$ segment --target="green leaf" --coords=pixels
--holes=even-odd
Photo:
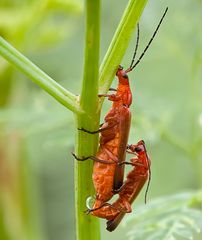
[[[202,198],[199,206],[198,202],[194,206],[193,201],[202,192],[191,192],[189,193],[183,193],[171,196],[159,198],[152,201],[146,206],[142,206],[133,211],[136,212],[127,218],[124,223],[125,227],[128,229],[127,234],[129,240],[157,240],[161,239],[170,240],[183,240],[194,239],[194,235],[196,235],[200,233],[202,229],[202,211],[200,207],[202,202]]]

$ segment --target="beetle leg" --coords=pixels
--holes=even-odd
[[[96,211],[106,206],[108,206],[112,208],[113,209],[117,210],[122,213],[126,213],[131,212],[131,207],[129,210],[127,207],[125,211],[124,209],[120,207],[121,208],[116,207],[109,203],[106,202],[104,203],[100,206],[96,208],[88,209],[85,211],[87,214],[92,213],[90,212]]]
[[[127,161],[119,162],[118,165],[121,166],[124,164],[129,165],[131,165],[135,167],[135,166],[139,166],[144,167],[144,164],[143,164],[137,161],[140,159],[136,158],[132,158],[132,160],[131,158],[132,162],[130,160],[130,162]]]
[[[113,124],[112,124],[108,126],[101,128],[97,129],[99,130],[94,131],[90,131],[83,128],[78,128],[78,130],[91,134],[94,134],[99,133],[112,128],[119,123],[115,123]],[[101,125],[102,126],[104,123],[101,124]]]
[[[101,208],[106,206],[111,205],[111,204],[104,202],[106,203],[101,204],[99,207],[95,208],[89,208],[84,212],[87,214],[89,214],[94,211],[101,209]]]
[[[113,94],[98,94],[98,97],[109,97]]]
[[[75,155],[75,153],[71,152],[71,153],[76,160],[79,161],[84,161],[89,159],[91,157],[84,157],[80,158]]]
[[[86,129],[82,128],[78,128],[78,130],[91,134],[95,134],[101,132],[101,128],[97,129],[99,130],[94,131],[90,131]]]
[[[123,98],[122,97],[121,95],[113,94],[98,94],[98,97],[108,97],[108,100],[113,101],[119,101]]]
[[[121,166],[125,164],[128,165],[134,165],[130,162],[126,161],[121,161],[123,162],[119,162],[118,165]]]
[[[117,91],[117,89],[113,88],[109,88],[109,91]]]
[[[112,161],[100,159],[94,156],[91,156],[88,158],[98,162],[108,164],[114,164],[117,162],[113,160]]]
[[[128,150],[125,151],[129,154],[132,154],[137,156],[139,155],[135,152]]]
[[[72,152],[73,157],[78,161],[84,161],[89,159],[102,163],[109,164],[113,164],[116,162],[114,161],[109,162],[111,161],[105,161],[107,160],[100,159],[94,156],[92,156],[84,157],[80,158],[75,155],[76,154]]]

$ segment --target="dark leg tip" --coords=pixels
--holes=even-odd
[[[76,159],[77,159],[77,155],[76,157],[75,153],[71,152],[72,156]]]
[[[88,215],[92,212],[92,209],[88,209],[83,212]]]
[[[85,157],[81,158],[77,157],[75,153],[71,152],[71,153],[76,160],[80,161],[84,161],[90,158],[91,157]]]
[[[85,131],[85,129],[83,128],[77,128],[77,130],[81,131]]]

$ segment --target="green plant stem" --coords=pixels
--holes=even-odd
[[[99,93],[106,93],[108,90],[111,84],[118,66],[121,62],[127,48],[128,47],[131,36],[138,22],[144,8],[148,0],[130,0],[126,8],[119,25],[115,33],[111,43],[105,56],[100,68],[99,83]],[[135,43],[134,46],[135,48]]]
[[[74,95],[70,92],[65,89],[34,64],[28,59],[24,56],[8,43],[1,37],[0,38],[0,53],[5,59],[16,67],[27,76],[31,79],[38,85],[42,88],[52,96],[59,102],[72,111],[76,113],[81,113],[81,111],[78,105],[76,96]]]
[[[99,0],[96,1],[86,0],[86,26],[85,49],[85,55],[84,70],[82,90],[80,100],[80,106],[83,110],[85,114],[77,114],[77,128],[82,127],[89,130],[93,130],[98,129],[100,113],[98,110],[98,84],[99,62],[99,49],[100,27],[100,5]],[[92,167],[93,163],[91,159],[84,162],[75,162],[75,185],[76,207],[77,240],[100,240],[99,220],[96,218],[85,214],[84,211],[86,208],[86,199],[90,196],[94,195],[94,190],[92,182]],[[84,156],[94,156],[97,150],[98,138],[98,134],[92,135],[78,130],[76,140],[76,154],[81,157]]]

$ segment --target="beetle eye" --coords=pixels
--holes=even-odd
[[[118,68],[119,70],[123,70],[123,68],[120,64]]]
[[[123,72],[122,77],[128,79],[128,76],[125,72],[124,74]]]
[[[137,153],[142,151],[143,150],[139,147],[136,147],[135,149],[135,153],[136,151]]]

